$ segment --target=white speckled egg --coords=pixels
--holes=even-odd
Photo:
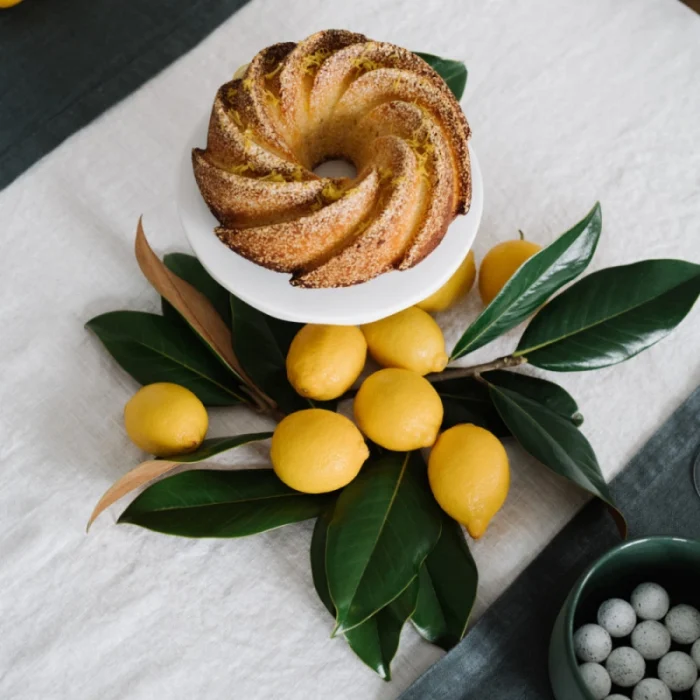
[[[636,626],[631,635],[631,646],[640,653],[645,660],[655,660],[659,659],[669,651],[671,646],[671,637],[669,632],[663,624],[655,620],[645,620]]]
[[[639,683],[633,690],[632,700],[672,700],[672,695],[670,690],[661,680],[654,678],[646,678]]]
[[[646,666],[644,659],[639,652],[630,647],[620,647],[613,650],[609,656],[605,665],[608,672],[613,683],[621,687],[625,688],[634,686],[644,677]]]
[[[698,668],[688,654],[678,651],[672,651],[666,655],[659,661],[657,673],[659,678],[668,686],[671,691],[680,692],[690,690],[697,679],[698,673]]]
[[[609,633],[605,629],[598,625],[594,624],[586,624],[579,628],[574,635],[573,639],[575,652],[578,658],[584,662],[593,662],[602,663],[608,656],[612,649],[612,640]]]
[[[680,604],[670,609],[664,620],[665,625],[669,631],[674,642],[682,644],[693,644],[700,636],[700,612],[695,608],[689,605]]]
[[[692,700],[700,700],[700,680],[696,682],[697,683],[693,686],[692,695]]]
[[[700,639],[693,644],[691,651],[691,658],[695,661],[696,665],[700,668]]]
[[[578,668],[583,681],[595,699],[596,700],[604,700],[610,692],[612,683],[609,675],[605,668],[597,663],[588,662],[583,664]]]
[[[655,583],[647,582],[637,586],[632,593],[631,598],[631,603],[638,617],[643,620],[661,620],[668,612],[670,603],[669,596],[665,589],[661,586]]]
[[[601,604],[598,610],[597,617],[598,624],[604,628],[613,637],[623,637],[629,635],[635,627],[636,621],[636,615],[633,608],[627,601],[618,598],[608,600]]]
[[[628,700],[630,699],[626,696],[619,694],[615,693],[606,697],[604,700]]]

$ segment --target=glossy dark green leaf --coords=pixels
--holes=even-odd
[[[222,537],[241,537],[277,528],[292,523],[315,517],[320,514],[329,501],[329,496],[303,494],[289,488],[280,481],[271,469],[246,469],[229,471],[211,470],[197,470],[181,473],[162,480],[149,487],[132,502],[119,519],[119,523],[131,523],[159,532],[174,535],[199,538]]]
[[[349,645],[359,658],[385,680],[391,680],[391,662],[398,648],[401,630],[406,621],[410,618],[415,609],[418,595],[418,580],[414,579],[404,592],[366,621],[344,634]],[[311,544],[311,562],[314,585],[321,600],[331,615],[335,618],[336,612],[329,593],[325,564],[325,556],[328,526],[333,512],[329,509],[317,519]]]
[[[328,530],[326,552],[326,569],[331,597],[337,612],[337,631],[346,632],[362,623],[400,595],[417,575],[424,560],[439,538],[441,527],[440,510],[429,492],[425,466],[419,455],[391,453],[375,461],[368,461],[358,476],[339,495]]]
[[[441,536],[435,547],[428,556],[419,574],[419,590],[416,608],[412,618],[413,625],[425,639],[447,650],[456,645],[464,637],[476,597],[478,582],[477,568],[469,549],[461,526],[443,512]]]
[[[212,278],[196,257],[182,253],[171,253],[164,256],[163,261],[165,266],[200,292],[209,300],[227,325],[231,327],[231,314],[228,291]],[[178,312],[171,307],[174,313]]]
[[[471,377],[465,377],[435,382],[434,386],[442,400],[444,411],[443,430],[458,424],[469,423],[485,428],[499,437],[504,437],[511,434],[501,419],[493,404],[487,387],[482,383]]]
[[[233,327],[232,331],[234,351],[245,372],[261,390],[275,401],[283,412],[288,413],[311,407],[314,403],[298,395],[287,379],[286,366],[286,356],[291,342],[301,325],[275,319],[257,310],[230,294]]]
[[[459,101],[461,99],[466,85],[468,74],[467,69],[463,62],[441,58],[431,54],[414,52],[421,58],[429,64],[443,79]]]
[[[195,393],[206,406],[234,405],[243,402],[233,376],[202,342],[194,342],[191,334],[186,333],[180,324],[158,315],[135,311],[114,311],[94,318],[86,324],[100,339],[117,362],[139,383],[171,382],[182,385]]]
[[[272,436],[272,432],[262,432],[258,433],[244,434],[235,436],[205,439],[197,450],[186,454],[165,458],[169,461],[173,461],[179,463],[196,463],[205,461],[213,457],[245,444],[270,439]]]
[[[600,205],[596,204],[586,217],[548,246],[526,261],[516,272],[493,300],[467,329],[452,351],[452,359],[457,359],[485,345],[522,322],[536,310],[555,292],[580,274],[588,265],[594,253],[600,236],[602,221]]]
[[[534,317],[521,339],[515,355],[523,355],[535,366],[555,371],[580,371],[600,368],[627,360],[664,338],[684,319],[700,293],[700,265],[680,260],[660,259],[642,261],[628,265],[603,269],[584,278],[553,300]]]
[[[516,439],[526,451],[555,473],[567,479],[605,502],[608,506],[622,534],[626,534],[626,523],[614,503],[610,491],[603,477],[595,454],[589,442],[571,421],[529,397],[506,388],[490,384],[490,390],[494,403],[502,418]]]
[[[576,426],[580,426],[583,422],[583,417],[579,411],[576,401],[564,388],[555,383],[539,378],[515,372],[503,370],[497,370],[483,373],[482,377],[492,384],[512,390],[522,395],[529,397],[570,421]],[[484,386],[484,390],[488,393],[488,389]]]

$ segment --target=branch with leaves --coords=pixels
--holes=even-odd
[[[271,437],[268,432],[205,440],[196,453],[146,461],[124,476],[99,501],[89,521],[123,497],[147,486],[125,509],[118,520],[162,533],[187,537],[242,537],[316,517],[311,549],[311,567],[318,596],[335,620],[333,635],[343,636],[360,659],[387,680],[403,626],[409,620],[425,639],[448,650],[464,636],[476,594],[478,573],[461,526],[439,509],[427,482],[426,467],[421,454],[374,450],[357,478],[337,493],[315,495],[299,493],[285,486],[270,469],[206,470],[195,465],[240,446]],[[452,368],[428,377],[439,393],[444,407],[444,429],[463,422],[479,425],[503,439],[513,438],[546,468],[605,502],[623,535],[627,529],[603,477],[592,447],[579,428],[583,421],[575,400],[558,384],[514,371],[528,364],[555,372],[592,370],[627,360],[665,337],[685,317],[700,294],[700,266],[679,260],[651,260],[600,270],[574,283],[592,260],[603,224],[599,204],[583,220],[524,263],[487,307],[466,329],[451,352],[451,360],[461,359],[530,319],[513,354],[471,367]],[[87,323],[121,367],[139,383],[174,382],[192,390],[206,406],[244,406],[275,419],[316,404],[334,410],[337,402],[318,404],[298,395],[287,380],[285,362],[291,341],[301,326],[269,317],[231,295],[208,275],[196,258],[178,253],[166,255],[162,262],[151,249],[139,221],[135,254],[143,273],[162,297],[162,315],[120,310],[99,316]],[[463,65],[427,56],[459,95],[467,78]]]

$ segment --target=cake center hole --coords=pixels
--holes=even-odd
[[[312,170],[318,177],[333,178],[340,178],[344,177],[351,178],[355,178],[357,174],[355,166],[349,161],[342,159],[335,159],[325,161]]]

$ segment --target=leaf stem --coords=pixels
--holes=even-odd
[[[494,360],[486,363],[480,364],[470,367],[462,367],[444,370],[442,372],[429,374],[425,377],[431,384],[452,379],[468,377],[479,377],[481,373],[493,370],[514,368],[527,362],[526,357],[509,355]]]

